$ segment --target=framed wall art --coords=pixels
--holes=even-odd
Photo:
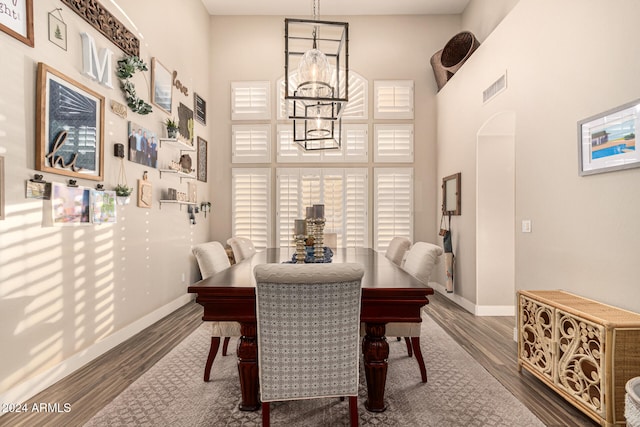
[[[640,99],[639,99],[585,119],[578,122],[579,175],[583,176],[588,175],[625,169],[640,167],[640,154],[636,148],[636,134],[640,126]]]
[[[200,181],[207,182],[207,163],[208,145],[207,141],[201,138],[202,137],[197,137],[197,179]]]
[[[157,168],[158,156],[158,148],[159,140],[156,133],[134,122],[130,121],[128,125],[129,154],[128,159],[133,162],[147,166]]]
[[[52,215],[54,225],[68,225],[91,224],[90,205],[91,202],[90,197],[91,189],[82,187],[71,187],[64,184],[57,183],[53,183],[52,190]]]
[[[99,181],[103,181],[104,149],[104,97],[43,63],[39,63],[37,72],[36,111],[36,160],[35,165],[37,170],[73,177]]]
[[[0,30],[31,47],[34,46],[33,11],[33,0],[14,0],[0,3],[1,10],[0,13]]]
[[[195,120],[201,124],[206,125],[206,101],[196,93],[194,91],[194,104]]]
[[[460,172],[443,178],[442,185],[442,192],[443,202],[442,208],[443,214],[454,215],[461,215],[461,174]]]
[[[178,107],[178,139],[186,143],[191,146],[195,145],[194,144],[194,116],[193,111],[184,104],[180,103]]]
[[[50,12],[48,15],[48,20],[49,40],[61,48],[66,51],[67,49],[67,27],[61,18],[56,17]],[[60,9],[55,9],[59,12]]]
[[[152,103],[167,113],[171,115],[172,103],[172,75],[169,70],[162,65],[156,58],[152,58],[151,63],[151,85],[152,89],[151,98]]]

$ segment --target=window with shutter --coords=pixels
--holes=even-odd
[[[374,127],[374,162],[413,162],[414,156],[414,129],[413,124],[376,124]]]
[[[293,141],[293,130],[291,125],[283,124],[278,125],[277,130],[277,162],[283,162],[299,163],[310,162],[322,162],[324,161],[338,163],[360,163],[367,162],[368,158],[368,125],[364,124],[342,123],[342,147],[338,150],[324,150],[306,151]]]
[[[270,162],[271,130],[271,126],[266,124],[254,124],[250,125],[232,125],[232,163],[266,163]]]
[[[250,81],[246,82],[231,82],[231,115],[232,120],[267,120],[271,118],[270,109],[270,81]]]
[[[374,168],[374,249],[382,251],[386,249],[392,238],[397,236],[406,237],[413,241],[413,168]]]
[[[411,80],[396,80],[392,81],[380,80],[374,82],[374,119],[414,119],[414,82]]]
[[[269,246],[270,238],[269,228],[271,223],[270,219],[271,205],[270,207],[271,170],[266,168],[255,169],[241,168],[233,168],[232,173],[232,235],[250,238],[255,246],[262,249]]]
[[[281,246],[293,246],[292,235],[292,229],[295,219],[305,217],[305,207],[320,203],[325,204],[325,232],[336,232],[338,247],[366,246],[368,243],[367,188],[367,169],[348,169],[278,168],[277,173],[277,216],[278,220],[276,241]]]

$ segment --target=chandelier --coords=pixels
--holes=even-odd
[[[348,100],[348,23],[318,20],[318,8],[313,0],[313,20],[285,18],[285,100],[288,106],[288,117],[293,120],[293,140],[305,150],[339,149],[341,145],[341,116]]]

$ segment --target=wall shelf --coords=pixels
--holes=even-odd
[[[160,138],[160,146],[161,148],[163,144],[172,146],[178,148],[182,151],[187,151],[194,152],[196,151],[196,147],[192,145],[190,145],[177,139],[173,138]]]
[[[174,175],[180,177],[181,183],[183,179],[192,180],[196,179],[195,175],[182,172],[171,169],[159,169],[160,177],[162,179],[162,173]]]
[[[160,208],[161,210],[162,204],[170,204],[179,205],[181,210],[183,205],[185,205],[190,206],[188,205],[194,206],[198,204],[197,202],[190,202],[174,200],[166,199],[161,199],[160,201],[159,199]]]

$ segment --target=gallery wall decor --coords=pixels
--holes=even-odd
[[[31,47],[34,46],[33,11],[33,0],[13,0],[11,1],[4,1],[0,3],[0,29],[4,32]]]
[[[193,111],[183,104],[181,102],[178,107],[178,139],[181,140],[190,145],[193,146],[194,132],[194,120]]]
[[[117,223],[116,196],[115,191],[99,190],[91,190],[90,200],[91,202],[91,222],[95,224],[112,223]]]
[[[579,175],[583,176],[588,175],[625,169],[640,167],[640,153],[636,148],[637,133],[640,128],[640,99],[638,99],[585,119],[578,122]]]
[[[174,70],[172,74],[172,82],[173,86],[175,86],[177,90],[183,94],[184,96],[188,96],[189,95],[188,88],[185,86],[183,84],[177,77],[177,71]]]
[[[51,203],[53,223],[56,225],[67,225],[90,224],[91,220],[90,209],[90,194],[91,190],[87,188],[75,186],[71,186],[53,182]]]
[[[197,179],[200,181],[207,182],[207,154],[208,149],[207,145],[207,141],[200,137],[197,137]]]
[[[442,210],[443,214],[454,215],[461,215],[461,174],[460,172],[443,178],[442,185],[442,193],[443,201]]]
[[[152,58],[151,63],[151,102],[167,113],[171,115],[172,103],[172,84],[170,71],[159,62],[156,58]]]
[[[138,180],[138,197],[137,206],[143,208],[151,208],[152,204],[152,184],[148,180],[148,175],[146,170],[143,175],[143,179]]]
[[[48,20],[49,40],[56,45],[62,49],[66,51],[67,49],[67,27],[62,18],[61,12],[62,8],[57,8],[48,14]],[[56,12],[58,13],[59,17],[57,17],[53,14]]]
[[[124,25],[103,6],[96,0],[60,0],[65,4],[113,43],[129,56],[139,56],[140,50],[140,41]]]
[[[128,159],[133,162],[147,166],[157,168],[159,138],[156,133],[140,125],[130,121],[128,125],[128,131],[129,153]]]
[[[104,97],[43,63],[38,63],[36,99],[37,112],[36,123],[36,170],[73,177],[99,181],[103,181],[104,149]]]
[[[147,103],[138,97],[134,85],[130,80],[136,71],[148,71],[147,64],[138,57],[136,56],[128,56],[118,61],[118,66],[116,70],[116,74],[120,80],[121,88],[124,92],[127,104],[132,111],[142,115],[148,114],[152,112],[152,107]]]
[[[206,101],[200,96],[194,92],[194,110],[195,120],[201,124],[206,125]]]

